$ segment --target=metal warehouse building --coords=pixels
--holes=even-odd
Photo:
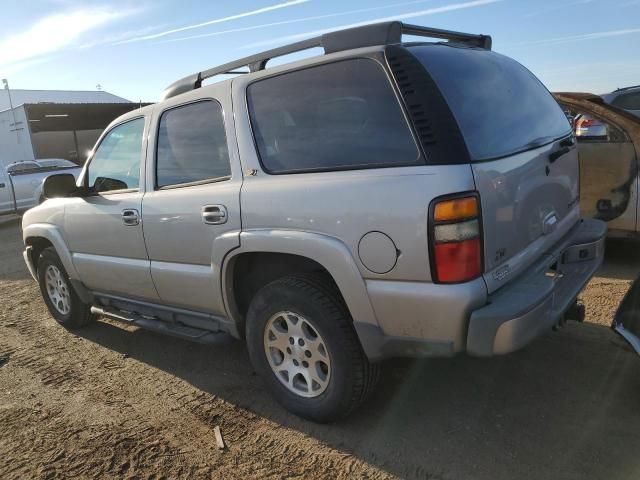
[[[3,89],[0,93],[0,167],[16,161],[50,158],[63,158],[81,165],[86,161],[88,152],[92,149],[99,135],[110,122],[120,115],[138,107],[139,105],[104,91],[9,90]]]

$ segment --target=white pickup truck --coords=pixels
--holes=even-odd
[[[5,169],[0,167],[0,215],[13,214],[20,214],[30,208],[39,204],[43,200],[42,191],[43,182],[48,176],[57,173],[69,173],[77,177],[81,171],[81,167],[65,159],[41,159],[16,162],[8,165]]]

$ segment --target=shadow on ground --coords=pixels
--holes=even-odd
[[[31,278],[25,266],[22,254],[23,249],[22,234],[20,226],[21,218],[16,216],[11,216],[7,217],[0,217],[0,278],[5,279],[17,280]]]
[[[625,280],[635,280],[640,274],[640,240],[624,239],[608,239],[606,245],[606,255],[605,262],[597,274],[598,276]]]
[[[565,330],[545,336],[520,353],[492,359],[476,359],[464,356],[445,360],[389,361],[384,364],[382,379],[373,398],[350,418],[333,425],[316,425],[288,414],[275,404],[254,375],[242,342],[215,347],[201,346],[139,330],[130,332],[108,323],[99,322],[79,332],[85,338],[186,380],[197,388],[255,412],[278,423],[298,430],[404,478],[636,478],[640,472],[640,459],[637,454],[640,428],[640,361],[610,329],[595,325],[570,323]]]

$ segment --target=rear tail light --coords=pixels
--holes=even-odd
[[[440,283],[457,283],[474,279],[482,274],[482,246],[479,202],[476,194],[434,201],[430,210],[430,246],[433,281]]]

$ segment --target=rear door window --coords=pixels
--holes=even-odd
[[[420,61],[435,81],[454,115],[463,135],[472,159],[478,161],[502,157],[539,146],[571,133],[569,121],[558,104],[549,92],[531,72],[514,60],[494,52],[479,49],[439,45],[420,45],[409,49]]]
[[[229,177],[231,173],[229,154],[227,145],[222,108],[218,101],[208,100],[172,108],[164,112],[161,117],[159,126],[157,147],[156,183],[158,188],[204,181],[209,181]]]
[[[270,173],[290,173],[421,164],[417,146],[388,78],[380,65],[370,59],[351,59],[295,71],[258,81],[248,86],[247,99],[254,137],[264,169]]]

